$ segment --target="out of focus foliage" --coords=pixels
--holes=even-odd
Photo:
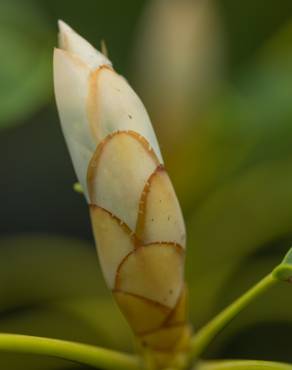
[[[27,1],[25,2],[18,0],[1,0],[0,25],[0,82],[0,128],[7,125],[11,125],[18,120],[19,123],[43,104],[48,102],[48,98],[51,90],[50,55],[50,49],[53,43],[53,30],[48,23],[46,18],[41,9],[34,6]]]
[[[0,251],[0,331],[25,333],[71,339],[123,349],[131,349],[131,335],[126,324],[105,289],[98,267],[85,202],[72,188],[75,178],[60,130],[57,114],[51,91],[51,57],[56,38],[56,20],[61,17],[97,46],[104,38],[116,68],[129,79],[145,102],[157,131],[166,163],[182,203],[188,229],[187,277],[190,289],[191,301],[190,316],[196,329],[276,265],[292,243],[292,6],[291,0],[245,0],[208,0],[94,1],[0,0],[0,160],[1,228]],[[252,358],[292,362],[292,356],[289,344],[292,331],[292,291],[290,286],[277,287],[253,304],[229,326],[228,330],[217,339],[207,355],[213,357]],[[0,367],[13,370],[54,369],[74,368],[68,363],[31,357],[0,355]]]

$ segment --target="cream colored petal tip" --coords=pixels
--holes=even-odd
[[[104,65],[111,66],[111,62],[109,61],[107,57],[97,50],[88,42],[82,37],[74,31],[71,27],[61,20],[58,21],[59,33],[59,48],[76,55],[85,63],[92,69],[98,68]]]

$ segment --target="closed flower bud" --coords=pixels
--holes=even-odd
[[[55,49],[54,58],[54,79],[56,99],[65,138],[67,142],[75,170],[89,205],[92,224],[101,266],[106,283],[139,340],[142,349],[153,354],[157,367],[162,367],[178,358],[185,351],[190,332],[186,319],[186,293],[184,281],[185,228],[179,204],[167,173],[164,168],[160,150],[149,117],[142,103],[125,79],[115,72],[110,61],[64,23],[60,22],[59,48]]]

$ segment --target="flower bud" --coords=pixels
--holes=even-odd
[[[92,224],[101,266],[106,283],[111,290],[118,304],[139,340],[142,349],[152,352],[158,367],[162,366],[176,358],[178,353],[184,352],[190,331],[186,319],[186,293],[184,281],[185,229],[180,207],[170,180],[165,170],[157,141],[148,115],[142,103],[125,79],[115,72],[110,61],[64,23],[60,22],[59,48],[54,52],[54,79],[56,99],[65,138],[67,142],[75,170],[89,204]]]

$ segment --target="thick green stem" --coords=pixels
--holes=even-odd
[[[205,348],[222,329],[236,316],[252,301],[274,284],[278,281],[272,274],[269,274],[235,301],[229,306],[216,316],[193,337],[191,343],[191,357],[198,358]]]
[[[96,368],[108,370],[141,370],[139,359],[137,357],[114,351],[93,346],[79,343],[55,339],[13,334],[0,334],[0,351],[19,353],[35,354],[59,358],[91,366]]]
[[[195,370],[292,370],[292,365],[288,364],[273,362],[265,361],[243,360],[226,360],[222,361],[208,361],[197,364]]]

